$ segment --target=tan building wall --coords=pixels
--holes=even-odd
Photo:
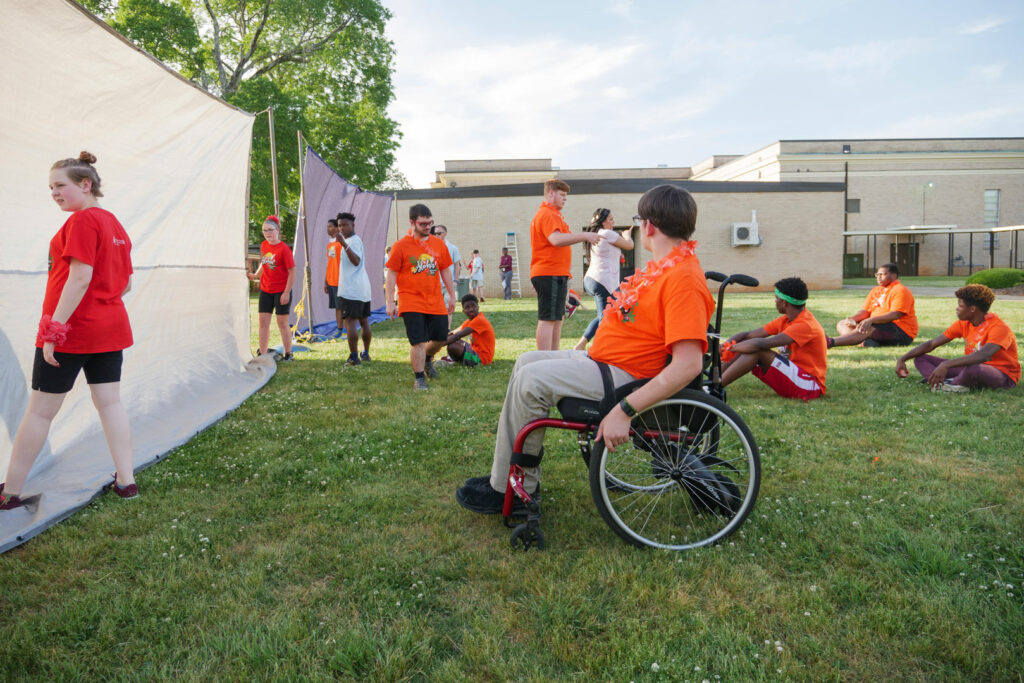
[[[698,205],[698,222],[694,238],[699,242],[698,254],[705,269],[728,273],[743,272],[761,279],[763,291],[784,276],[800,275],[813,290],[841,287],[842,257],[842,192],[836,190],[812,192],[701,192],[691,184],[687,185]],[[389,244],[408,232],[408,208],[415,203],[425,203],[432,211],[435,221],[448,226],[450,239],[459,249],[464,261],[468,261],[473,249],[479,249],[485,265],[485,297],[501,297],[501,285],[497,264],[509,230],[517,235],[523,296],[536,296],[529,282],[530,243],[529,223],[542,200],[542,196],[449,198],[421,196],[405,200],[400,194],[395,206]],[[610,208],[618,225],[629,225],[641,193],[570,194],[564,214],[573,232],[582,229],[597,208]],[[750,221],[752,210],[756,210],[762,246],[731,247],[731,223]],[[572,287],[582,293],[582,245],[573,246]],[[647,262],[650,254],[637,243],[636,264],[639,269]]]

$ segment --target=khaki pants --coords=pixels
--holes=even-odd
[[[519,430],[529,421],[550,416],[549,412],[564,396],[600,400],[605,395],[598,365],[584,351],[560,350],[556,351],[532,351],[520,355],[512,371],[498,425],[490,484],[496,490],[504,493],[515,439]],[[541,451],[545,429],[541,428],[533,431],[525,441],[523,453],[535,455]],[[534,492],[539,482],[540,468],[525,468],[525,490]],[[633,376],[614,366],[610,366],[614,386],[620,386],[634,380]]]

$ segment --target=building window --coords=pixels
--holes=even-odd
[[[984,191],[984,228],[994,228],[999,226],[999,213],[1000,189],[990,189]],[[983,248],[988,249],[992,248],[999,249],[999,237],[997,234],[987,233],[984,235]]]
[[[846,201],[846,213],[860,213],[860,199],[852,199],[848,198]]]

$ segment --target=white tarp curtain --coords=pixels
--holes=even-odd
[[[304,315],[298,319],[298,330],[309,330],[309,316],[311,312],[317,334],[331,334],[336,328],[334,310],[329,308],[328,296],[324,292],[324,286],[327,260],[326,249],[329,239],[326,230],[327,221],[343,211],[355,215],[355,231],[365,245],[365,268],[371,283],[371,310],[384,307],[383,265],[392,201],[392,196],[364,190],[348,182],[307,146],[303,169],[303,200],[300,205],[294,250],[297,271],[293,287],[292,302],[301,300],[306,260],[303,221],[303,212],[308,212],[307,232],[309,239],[309,256],[311,271],[310,301],[306,302]],[[294,309],[291,320],[295,321]]]
[[[75,4],[62,0],[0,0],[0,189],[5,220],[0,221],[0,453],[0,482],[7,469],[13,437],[26,408],[36,332],[46,280],[49,241],[67,217],[48,196],[48,171],[53,162],[88,150],[95,154],[105,196],[100,204],[117,215],[133,240],[134,288],[125,298],[136,344],[125,352],[121,396],[131,418],[136,469],[149,464],[231,410],[270,379],[274,366],[250,362],[248,282],[244,275],[248,165],[253,118],[196,89],[135,48]],[[23,492],[44,494],[37,508],[0,511],[0,553],[66,517],[92,499],[110,479],[113,465],[84,379],[80,376],[56,420]]]

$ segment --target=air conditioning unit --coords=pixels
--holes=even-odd
[[[756,217],[756,210],[753,210],[751,222],[739,222],[731,224],[731,247],[744,246],[759,246],[763,241],[759,234],[759,229]]]

